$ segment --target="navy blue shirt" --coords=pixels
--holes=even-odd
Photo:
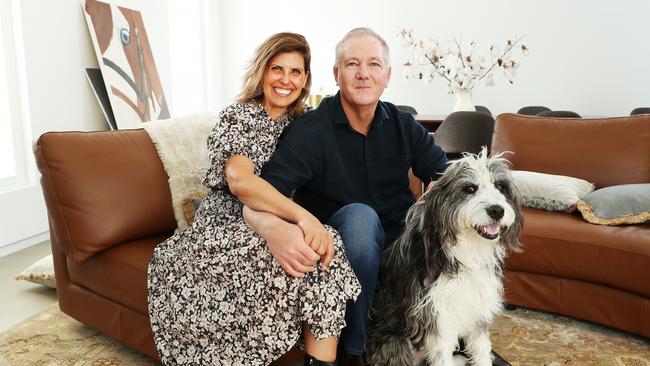
[[[383,224],[399,228],[409,207],[416,201],[409,187],[408,169],[412,167],[415,175],[426,182],[436,179],[446,168],[448,161],[442,149],[434,143],[433,137],[410,114],[399,111],[392,103],[379,102],[367,137],[352,128],[343,110],[338,95],[324,99],[316,110],[309,111],[289,124],[283,131],[271,160],[263,167],[261,176],[287,197],[295,192],[301,205],[313,214],[322,222],[327,222],[331,215],[344,206],[351,203],[363,203],[372,207],[378,214]]]

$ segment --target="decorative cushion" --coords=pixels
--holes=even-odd
[[[182,208],[184,216],[188,224],[190,225],[194,222],[195,215],[202,201],[206,196],[206,192],[194,192],[186,197],[183,201]]]
[[[24,280],[39,284],[56,289],[56,285],[54,272],[52,255],[51,254],[42,258],[31,265],[15,277],[16,280]]]
[[[203,186],[202,181],[209,166],[207,147],[207,138],[218,120],[218,113],[210,110],[171,119],[148,122],[142,124],[154,143],[168,177],[174,212],[179,230],[185,230],[189,225],[186,216],[184,204],[185,199],[196,192],[207,193],[207,188]]]
[[[605,225],[612,225],[635,224],[642,223],[650,221],[650,183],[645,184],[632,184],[612,186],[597,190],[587,195],[577,203],[577,208],[581,212],[584,219],[591,223]]]
[[[570,212],[574,211],[579,200],[594,190],[594,184],[578,178],[527,171],[512,171],[513,181],[521,196],[523,206],[551,211]]]

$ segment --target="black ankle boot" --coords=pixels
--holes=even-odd
[[[311,356],[307,354],[305,354],[304,362],[304,366],[337,366],[336,361],[332,362],[329,362],[318,360]]]

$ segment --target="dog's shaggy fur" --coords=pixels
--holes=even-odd
[[[365,359],[370,365],[383,366],[416,365],[425,356],[429,365],[450,366],[453,362],[453,352],[458,346],[458,340],[463,338],[471,364],[491,365],[491,346],[488,329],[493,319],[502,309],[502,272],[503,260],[508,249],[519,250],[521,246],[518,237],[523,225],[518,195],[512,181],[507,161],[499,156],[489,158],[484,149],[479,155],[465,154],[463,158],[454,162],[432,188],[407,213],[404,232],[383,254],[379,282],[370,311],[370,323]]]

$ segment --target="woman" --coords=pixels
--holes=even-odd
[[[266,365],[296,345],[302,333],[306,352],[305,365],[332,365],[336,357],[336,338],[344,325],[345,303],[359,294],[360,286],[347,260],[342,242],[334,230],[324,226],[311,214],[285,197],[258,176],[262,166],[270,158],[282,129],[294,118],[304,112],[304,100],[308,95],[311,82],[309,45],[300,34],[280,33],[272,36],[258,47],[246,75],[243,90],[238,101],[222,111],[218,122],[208,139],[208,148],[211,165],[203,182],[211,191],[200,207],[190,228],[173,236],[156,248],[148,270],[149,310],[155,342],[163,363],[172,365]],[[242,218],[242,203],[253,209],[272,213],[299,226],[313,252],[303,265],[312,269],[304,275],[289,273],[280,266],[282,253],[272,252],[263,239],[248,227]],[[322,264],[320,268],[309,262],[320,258]]]

